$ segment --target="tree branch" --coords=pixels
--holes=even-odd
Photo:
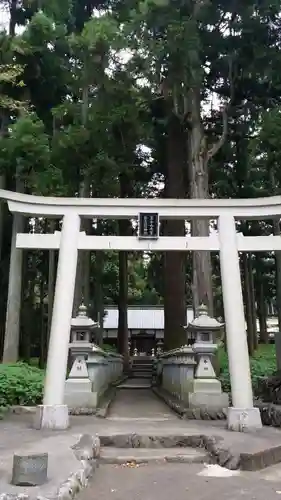
[[[219,139],[211,148],[208,152],[208,159],[210,159],[214,157],[223,145],[226,139],[228,131],[228,109],[229,105],[227,104],[223,107],[222,111],[223,129],[223,130],[221,135]]]
[[[228,116],[230,107],[233,100],[234,94],[234,90],[233,67],[233,63],[232,56],[230,56],[229,61],[229,67],[228,76],[230,92],[229,101],[223,106],[222,111],[223,130],[221,135],[217,142],[215,143],[207,153],[208,159],[212,158],[216,155],[223,145],[226,139],[228,131]]]

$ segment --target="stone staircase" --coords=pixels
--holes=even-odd
[[[129,371],[127,380],[118,385],[118,389],[146,389],[151,388],[152,385],[154,358],[147,356],[135,356],[131,358],[131,367]]]
[[[134,356],[132,359],[130,378],[139,379],[143,379],[152,380],[153,370],[153,358],[149,357],[141,356]]]

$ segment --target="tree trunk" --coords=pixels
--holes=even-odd
[[[9,30],[9,35],[13,37],[15,36],[16,24],[16,20],[17,8],[18,0],[11,0],[10,5],[10,11]]]
[[[186,257],[185,252],[172,251],[164,253],[164,316],[165,320],[164,335],[164,343],[167,350],[182,346],[186,343],[186,333],[184,327],[186,324],[186,276],[185,269]],[[167,145],[167,163],[166,172],[165,195],[168,198],[185,198],[185,191],[184,173],[185,163],[185,138],[183,128],[180,121],[176,116],[172,116],[168,124]],[[164,234],[169,237],[185,235],[185,221],[181,220],[167,220],[164,225]]]
[[[275,252],[276,274],[276,281],[277,301],[276,301],[278,320],[278,326],[280,333],[281,331],[281,252],[277,251]],[[281,235],[280,224],[280,220],[278,219],[273,221],[273,231],[275,236],[279,236]]]
[[[201,120],[201,101],[200,92],[196,88],[191,95],[190,102],[191,121],[189,133],[188,147],[189,165],[189,172],[190,198],[205,199],[209,198],[208,179],[208,156],[206,144],[206,140]],[[196,313],[199,306],[202,303],[206,305],[211,316],[214,314],[212,283],[212,274],[211,255],[209,251],[193,251],[193,302],[194,312]],[[191,232],[192,236],[209,236],[209,220],[193,220],[191,226]]]
[[[0,311],[1,341],[0,339],[1,347],[1,358],[3,355],[4,344],[5,338],[5,328],[7,309],[8,292],[9,276],[9,266],[11,251],[12,234],[13,222],[13,215],[10,213],[6,204],[2,204],[3,216],[3,226],[2,241],[1,256],[0,279],[1,290],[0,301]]]
[[[6,204],[1,201],[0,204],[0,249],[1,275],[1,293],[2,295],[0,305],[0,347],[1,359],[3,354],[5,335],[5,320],[7,301],[7,292],[8,286],[6,286],[6,267],[4,262],[6,258],[7,243],[3,239],[11,241],[11,236],[10,221],[11,215]],[[7,131],[9,120],[9,116],[6,116],[7,110],[0,110],[0,137],[3,137]],[[2,174],[0,177],[0,189],[9,189],[10,185],[6,186],[7,182],[6,175]],[[7,227],[9,231],[5,231]],[[10,248],[8,252],[10,253]]]
[[[48,333],[47,331],[48,339],[50,333],[52,316],[54,299],[55,288],[56,272],[56,260],[55,251],[53,250],[49,250],[49,254],[48,277]],[[51,219],[50,224],[50,233],[54,233],[55,229],[55,221]],[[47,340],[47,344],[48,346],[48,342]]]
[[[9,284],[8,289],[7,309],[6,318],[6,326],[3,355],[3,363],[13,363],[18,361],[19,351],[20,327],[21,294],[22,286],[22,250],[16,248],[16,243],[17,233],[23,232],[24,224],[24,220],[21,214],[14,214],[12,232],[12,239],[10,259]]]
[[[275,339],[276,359],[277,369],[281,371],[281,252],[277,251],[275,253],[276,284],[276,303],[278,322],[278,333],[276,333]],[[281,236],[280,223],[280,219],[273,219],[273,232],[275,236]]]
[[[253,323],[252,316],[251,297],[251,293],[249,273],[248,260],[249,257],[247,253],[243,253],[242,258],[244,274],[244,298],[246,317],[247,329],[248,351],[251,356],[254,352],[254,338]]]
[[[0,202],[0,262],[1,260],[2,243],[3,235],[3,204],[4,203]],[[0,175],[0,189],[5,189],[5,177],[4,175]]]
[[[194,311],[196,314],[201,303],[207,305],[210,317],[214,315],[212,286],[212,275],[211,256],[209,251],[193,251],[193,305]],[[192,236],[209,236],[209,221],[202,220],[202,221],[197,220],[192,222]]]
[[[77,268],[75,289],[73,311],[73,316],[77,315],[79,307],[83,301],[87,307],[89,307],[90,299],[90,251],[79,251],[78,254]],[[88,180],[84,179],[84,180],[80,187],[79,196],[88,198],[90,194],[90,188]],[[82,219],[81,224],[81,231],[85,231],[88,235],[90,233],[91,225],[91,219]]]
[[[256,303],[255,297],[254,276],[253,271],[252,254],[249,254],[248,263],[249,287],[250,285],[250,300],[252,324],[253,340],[254,351],[255,350],[256,350],[258,346],[257,325]]]
[[[267,317],[267,313],[265,297],[264,292],[264,287],[261,269],[260,270],[261,263],[261,259],[257,255],[257,266],[256,270],[257,274],[256,284],[257,296],[257,314],[259,322],[260,330],[260,337],[259,339],[261,344],[268,344],[269,338],[268,339],[267,323],[266,321]]]
[[[281,371],[281,252],[277,251],[275,253],[276,283],[276,304],[278,320],[278,333],[275,334],[275,339],[276,359],[277,369]],[[281,235],[280,224],[280,217],[273,219],[273,233],[276,237]],[[272,194],[279,194],[276,189],[276,185],[274,171],[272,167],[269,172],[271,186],[272,188]]]
[[[118,308],[118,340],[117,338],[119,352],[124,356],[124,367],[126,371],[129,367],[129,351],[128,312],[128,252],[122,250],[119,254],[119,285]],[[128,176],[126,172],[122,172],[119,176],[120,192],[120,196],[123,198],[132,196],[132,189],[130,177]],[[131,234],[131,225],[129,221],[124,219],[118,221],[119,231],[119,235],[124,236]]]
[[[127,307],[128,303],[128,252],[124,251],[119,251],[119,286],[118,309],[118,349],[119,353],[123,355],[124,359],[124,368],[128,370],[129,364],[129,348],[128,344],[129,340]]]
[[[77,315],[79,307],[83,301],[87,307],[89,307],[90,301],[90,251],[84,251],[78,251],[78,256],[75,288],[73,310],[73,316]],[[82,127],[86,127],[88,121],[89,101],[89,85],[85,84],[82,91],[81,112],[81,123]],[[79,197],[90,198],[90,182],[87,171],[82,173],[79,169],[80,180],[79,178],[80,185],[79,188]],[[85,231],[88,235],[91,230],[91,219],[82,219],[81,224],[81,231]]]
[[[43,275],[41,275],[40,286],[40,327],[41,325],[40,332],[40,347],[39,364],[39,368],[43,369],[46,365],[47,358],[48,342],[49,334],[47,330],[46,329],[45,316],[44,293],[44,282]]]
[[[36,277],[37,272],[36,269],[37,250],[30,251],[26,250],[23,254],[23,269],[22,273],[23,277],[22,280],[25,286],[22,292],[21,322],[20,341],[20,359],[27,363],[30,363],[31,353],[31,342],[35,332],[34,323],[30,321],[30,317],[35,317],[37,325],[36,334],[41,332],[38,326],[38,319],[35,305]]]
[[[98,345],[102,346],[103,342],[103,336],[104,314],[104,304],[103,295],[102,278],[104,266],[104,253],[100,251],[96,251],[96,269],[95,282],[95,304],[98,322],[99,322],[99,329],[97,341]]]

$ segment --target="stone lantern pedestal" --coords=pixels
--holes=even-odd
[[[95,407],[95,398],[92,392],[92,383],[89,377],[87,364],[86,361],[90,352],[92,351],[93,345],[91,342],[91,337],[93,330],[99,327],[100,325],[87,316],[87,308],[83,305],[81,305],[78,311],[77,317],[73,318],[71,322],[71,341],[69,345],[71,355],[74,360],[73,364],[65,384],[65,402],[71,409],[80,408],[90,408]]]
[[[212,359],[217,350],[217,345],[213,339],[221,333],[223,326],[215,318],[211,318],[208,314],[207,309],[204,305],[199,308],[197,317],[188,325],[187,330],[191,335],[194,340],[193,349],[196,356],[197,364],[195,371],[195,376],[192,383],[192,388],[188,396],[189,407],[194,408],[219,409],[228,408],[229,404],[228,394],[222,392],[221,383],[217,378],[213,366]]]

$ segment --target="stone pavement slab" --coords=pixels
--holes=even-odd
[[[102,465],[97,472],[94,483],[80,494],[78,500],[92,500],[96,499],[103,500],[185,500],[193,498],[197,500],[238,500],[242,498],[246,500],[276,500],[280,499],[281,487],[280,481],[266,481],[260,473],[240,473],[226,477],[206,477],[197,475],[203,470],[203,465],[187,464],[150,464],[133,467]]]

